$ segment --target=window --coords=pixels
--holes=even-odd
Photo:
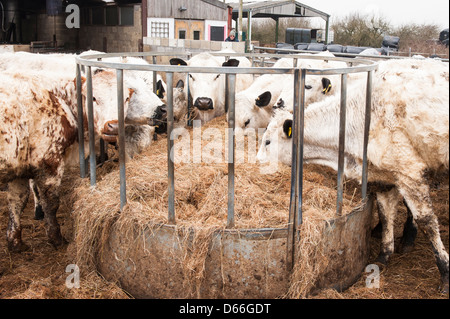
[[[97,8],[92,8],[92,24],[97,25],[103,25],[104,23],[104,8],[102,7],[95,7]]]
[[[179,30],[179,34],[178,38],[181,39],[186,39],[186,30]]]
[[[193,31],[193,39],[196,40],[200,40],[200,31]]]
[[[90,14],[91,12],[90,8],[81,8],[80,16],[81,20],[81,24],[84,25],[90,25],[91,23],[91,18]]]
[[[134,24],[134,8],[132,7],[120,7],[120,25],[127,26],[133,26]]]
[[[169,23],[167,22],[158,22],[152,21],[151,24],[151,37],[164,38],[169,38]]]
[[[110,6],[106,7],[106,25],[111,25],[109,26],[118,25],[119,23],[119,14],[118,7],[114,6]]]
[[[211,37],[210,41],[224,41],[224,27],[212,26],[211,27],[210,31]]]

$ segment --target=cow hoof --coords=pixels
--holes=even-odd
[[[400,247],[399,248],[399,253],[404,254],[412,252],[414,248],[414,243],[402,243]]]
[[[22,242],[22,241],[18,242],[8,242],[8,249],[10,252],[19,253],[25,251],[27,251],[30,247]]]
[[[35,211],[35,215],[34,219],[36,220],[40,220],[44,219],[44,213],[42,209],[41,205],[37,205],[39,206],[36,206]]]
[[[377,258],[376,257],[375,263],[378,263],[383,265],[387,265],[389,257],[389,255],[381,253],[380,253]]]
[[[56,249],[57,249],[62,246],[66,245],[68,242],[61,236],[56,236],[53,238],[49,238],[49,243]]]
[[[440,289],[439,289],[442,294],[449,294],[449,278],[447,274],[442,280]]]

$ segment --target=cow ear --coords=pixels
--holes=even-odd
[[[164,98],[165,89],[164,88],[162,84],[162,81],[160,80],[159,79],[156,85],[156,94],[160,99]]]
[[[272,95],[271,95],[270,91],[267,91],[263,93],[256,98],[255,101],[256,106],[260,107],[264,107],[268,105],[270,103]]]
[[[283,125],[283,132],[285,133],[288,138],[292,138],[292,124],[294,122],[290,119],[286,119]]]
[[[105,70],[101,68],[98,68],[94,70],[93,75],[94,75],[104,72]]]
[[[184,81],[183,80],[179,80],[176,85],[176,88],[182,88],[180,89],[184,88]]]
[[[322,93],[325,94],[326,94],[331,91],[332,87],[331,82],[328,78],[322,78],[322,84],[323,88]]]
[[[239,65],[240,61],[236,59],[229,59],[229,60],[223,63],[222,66],[238,67],[237,66]]]
[[[84,85],[86,81],[86,77],[81,76],[81,86],[82,86]],[[75,87],[76,90],[77,79],[78,78],[74,78],[73,82]]]
[[[173,65],[178,65],[178,66],[180,65],[187,66],[187,64],[183,59],[177,58],[173,58],[171,59],[170,60],[170,64]]]
[[[129,101],[134,93],[135,93],[135,90],[131,88],[128,88],[129,93],[128,100]]]

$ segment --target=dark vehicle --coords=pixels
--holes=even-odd
[[[449,30],[448,28],[441,31],[439,37],[439,42],[447,47],[449,46]]]

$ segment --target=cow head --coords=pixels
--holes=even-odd
[[[236,116],[235,120],[236,126],[243,129],[244,134],[247,134],[250,129],[266,128],[271,116],[272,107],[274,102],[274,97],[270,91],[266,91],[259,93],[253,93],[252,90],[247,90],[237,93],[235,101]]]
[[[280,161],[285,164],[289,165],[291,164],[292,144],[292,136],[293,132],[292,123],[292,114],[288,111],[282,109],[276,111],[269,124],[262,138],[262,142],[257,153],[257,159],[262,163],[269,162],[275,162]]]
[[[92,100],[93,104],[94,126],[96,133],[106,140],[110,142],[117,133],[118,114],[117,107],[117,90],[116,75],[115,71],[98,69],[92,74],[92,80],[93,96]],[[130,100],[134,94],[134,90],[125,85],[124,86],[124,112],[127,112]],[[82,92],[85,100],[86,98],[86,82],[83,78],[83,83]],[[84,107],[84,116],[87,120],[87,107]]]
[[[225,113],[225,77],[223,74],[199,73],[189,73],[189,81],[190,93],[192,97],[193,105],[198,111],[202,119],[206,118],[210,119]],[[201,53],[192,57],[188,62],[177,58],[169,60],[171,65],[183,65],[209,67],[218,67],[222,66],[235,67],[239,65],[239,60],[231,59],[226,62],[221,63],[219,59],[207,53]]]
[[[116,72],[112,70],[96,70],[92,76],[93,98],[94,122],[94,128],[97,134],[102,137],[105,141],[112,142],[116,142],[118,134],[118,120],[117,93]],[[159,98],[148,87],[144,80],[136,77],[124,77],[124,112],[126,124],[148,124],[151,117],[156,108],[163,104]],[[86,97],[86,85],[83,85],[83,93]]]

